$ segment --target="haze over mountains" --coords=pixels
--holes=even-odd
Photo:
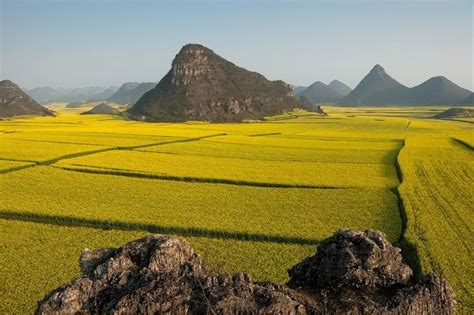
[[[345,96],[351,92],[352,90],[349,86],[342,82],[338,80],[333,80],[327,85],[331,88],[340,94],[344,96]]]
[[[462,101],[461,105],[474,105],[474,93],[471,93],[467,98]]]
[[[215,122],[235,122],[251,119],[258,119],[298,108],[320,111],[319,107],[314,105],[325,103],[348,106],[395,106],[399,105],[416,106],[445,105],[454,106],[473,105],[473,93],[457,85],[443,76],[436,76],[414,87],[408,87],[400,83],[389,75],[381,65],[375,65],[353,90],[341,81],[334,80],[328,84],[318,81],[307,87],[291,87],[282,81],[270,81],[260,74],[239,67],[216,54],[211,50],[199,44],[188,44],[182,48],[173,61],[171,70],[156,84],[152,82],[128,82],[119,87],[91,87],[68,89],[41,87],[27,91],[30,97],[9,80],[1,81],[2,85],[0,93],[3,117],[19,115],[49,115],[53,114],[36,102],[71,102],[68,107],[78,107],[84,102],[108,101],[113,103],[133,105],[129,111],[133,118],[150,121],[171,121],[204,120]],[[293,91],[299,91],[296,95]]]
[[[0,117],[10,117],[24,115],[50,116],[54,116],[53,113],[41,105],[32,98],[25,93],[21,88],[11,81],[7,80],[2,80],[4,81],[0,81]]]
[[[156,86],[156,82],[127,82],[122,85],[115,93],[107,98],[107,102],[108,101],[120,104],[133,104],[137,101],[147,92],[152,89]]]
[[[403,85],[388,75],[383,67],[377,64],[372,69],[362,80],[357,87],[338,103],[342,105],[354,106],[365,105],[370,106],[385,105],[461,105],[464,100],[471,95],[471,91],[460,87],[446,78],[441,76],[431,78],[417,86],[410,88]]]
[[[38,102],[42,103],[61,102],[77,102],[96,101],[105,100],[117,91],[118,87],[102,87],[98,86],[77,88],[55,88],[44,86],[46,87],[39,87],[28,90],[26,89],[24,91]]]
[[[198,44],[188,44],[183,47],[173,60],[171,69],[152,90],[146,93],[129,111],[135,118],[150,121],[173,121],[202,120],[214,122],[237,122],[248,119],[261,119],[267,116],[275,115],[301,107],[289,85],[281,81],[270,81],[260,74],[239,67],[221,57],[208,48]]]
[[[297,94],[296,96],[300,99],[303,97],[309,100],[312,104],[321,103],[336,103],[346,95],[348,90],[350,93],[350,88],[342,82],[334,80],[328,85],[320,81],[315,82]]]

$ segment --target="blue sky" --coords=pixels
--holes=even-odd
[[[185,43],[201,43],[227,59],[250,70],[260,72],[270,79],[280,79],[296,85],[307,85],[317,80],[327,82],[338,79],[354,87],[375,63],[379,63],[396,79],[409,86],[418,84],[432,76],[443,75],[464,87],[472,89],[473,14],[471,0],[431,1],[337,1],[272,1],[268,0],[224,1],[189,1],[51,0],[1,0],[1,79],[10,79],[27,88],[40,86],[70,87],[119,85],[127,81],[159,81],[168,70],[175,55]]]

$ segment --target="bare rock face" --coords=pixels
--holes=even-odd
[[[412,269],[403,263],[399,248],[392,246],[383,233],[371,230],[360,232],[349,230],[340,230],[332,237],[323,241],[320,245],[315,256],[309,257],[293,267],[289,271],[290,278],[289,285],[293,287],[320,288],[330,287],[341,288],[388,288],[396,284],[404,285],[409,281],[412,275]]]
[[[175,121],[200,120],[214,122],[239,122],[243,120],[258,119],[303,107],[296,98],[290,86],[282,81],[269,81],[263,75],[241,68],[219,56],[210,49],[198,44],[188,44],[183,47],[173,60],[171,69],[152,90],[144,94],[129,111],[135,119],[160,122],[167,121]]]
[[[446,281],[437,275],[430,274],[417,283],[411,283],[411,269],[402,262],[399,249],[392,246],[382,233],[370,230],[363,232],[343,230],[321,243],[315,256],[307,258],[292,268],[288,285],[254,282],[245,272],[229,275],[212,275],[194,252],[190,244],[180,238],[164,235],[152,235],[130,243],[119,249],[84,250],[81,256],[80,265],[83,276],[68,283],[49,293],[37,306],[36,314],[100,314],[104,313],[123,314],[147,313],[194,314],[325,314],[329,313],[360,314],[453,314],[455,303],[452,290]]]
[[[0,81],[0,117],[10,117],[23,115],[46,116],[53,116],[53,113],[38,103],[24,92],[21,88],[11,81],[7,80],[2,80],[4,81]]]

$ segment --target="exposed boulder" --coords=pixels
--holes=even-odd
[[[144,94],[129,111],[135,119],[160,122],[167,121],[177,122],[192,120],[197,120],[215,122],[239,122],[243,120],[260,119],[302,107],[296,98],[290,86],[282,81],[269,81],[262,75],[239,67],[221,57],[208,48],[198,44],[188,44],[183,47],[173,60],[171,69],[152,90]]]
[[[322,288],[326,287],[339,288],[385,288],[400,284],[404,285],[410,280],[412,273],[410,267],[403,263],[399,248],[392,246],[382,233],[371,230],[364,232],[358,232],[350,230],[342,230],[335,233],[333,237],[325,240],[321,243],[315,256],[309,257],[300,262],[289,270],[290,280],[288,284],[292,287],[305,288]]]
[[[430,274],[417,283],[411,284],[411,269],[403,263],[399,249],[392,246],[381,232],[371,231],[359,232],[343,230],[321,243],[315,256],[307,258],[290,270],[289,285],[255,282],[245,273],[230,275],[212,275],[194,252],[190,244],[179,238],[163,235],[152,235],[130,243],[119,249],[85,250],[81,256],[80,264],[83,275],[51,292],[38,304],[36,314],[64,313],[111,314],[151,313],[192,314],[324,314],[330,313],[361,314],[383,313],[388,314],[453,314],[455,303],[451,289],[445,280],[436,275]]]
[[[55,116],[49,110],[41,105],[32,98],[25,93],[20,87],[11,81],[7,80],[2,80],[4,81],[0,81],[0,117],[10,117],[23,115],[44,116]]]

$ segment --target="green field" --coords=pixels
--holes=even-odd
[[[212,124],[200,122],[150,124],[126,120],[119,116],[107,115],[80,116],[78,112],[57,106],[58,117],[0,120],[0,233],[3,240],[0,249],[0,313],[17,314],[31,313],[45,293],[79,274],[77,259],[82,248],[117,246],[148,233],[167,233],[185,237],[215,272],[248,271],[254,279],[286,282],[287,269],[303,258],[313,253],[319,241],[341,228],[382,230],[393,243],[401,243],[413,268],[424,273],[433,270],[443,274],[455,289],[460,308],[468,311],[474,307],[474,287],[471,274],[474,269],[472,251],[474,219],[472,212],[473,142],[472,124],[468,122],[428,119],[443,108],[326,108],[330,116],[324,117],[301,111],[271,117],[267,121],[236,124]]]

